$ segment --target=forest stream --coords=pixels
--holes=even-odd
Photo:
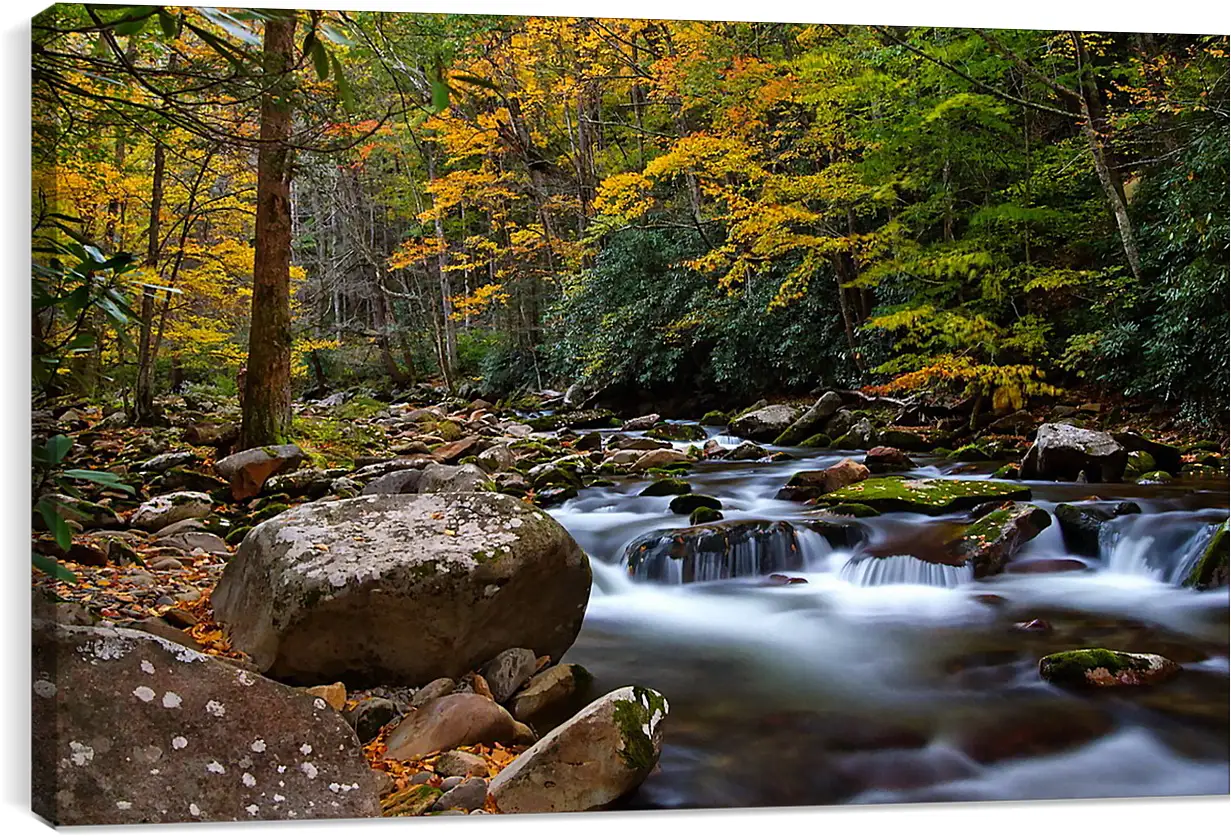
[[[1030,482],[1034,502],[1051,514],[1057,503],[1091,497],[1134,500],[1143,512],[1118,518],[1102,532],[1097,556],[1072,554],[1055,522],[1015,554],[1005,573],[976,582],[967,570],[920,561],[947,524],[964,517],[890,513],[858,520],[860,543],[835,547],[819,532],[797,525],[792,537],[743,544],[738,555],[714,556],[692,583],[633,574],[624,563],[627,544],[650,531],[687,526],[687,517],[667,511],[669,498],[638,496],[649,480],[633,478],[605,488],[588,488],[550,512],[590,554],[595,582],[581,634],[565,660],[582,664],[595,676],[595,695],[624,683],[649,683],[671,698],[671,720],[659,767],[625,805],[637,809],[1228,793],[1228,602],[1225,589],[1199,593],[1179,586],[1228,510],[1226,484],[1106,485]],[[786,448],[796,459],[773,463],[707,461],[688,476],[695,490],[720,499],[726,521],[755,520],[805,523],[816,508],[774,497],[793,472],[830,467],[851,452]],[[1147,691],[1064,692],[1038,678],[1038,659],[1050,652],[1087,646],[1164,654],[1184,666],[1177,679]],[[970,465],[921,456],[911,476],[987,479],[998,463]],[[711,427],[705,430],[725,446],[741,441]],[[772,573],[788,574],[794,584],[766,585]]]

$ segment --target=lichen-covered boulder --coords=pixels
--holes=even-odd
[[[1083,472],[1089,482],[1120,482],[1127,462],[1127,451],[1110,434],[1057,423],[1047,423],[1040,426],[1035,440],[1021,462],[1021,479],[1037,479],[1075,481]]]
[[[1029,500],[1032,494],[1027,486],[1010,482],[927,478],[913,479],[901,476],[873,477],[819,497],[816,502],[828,506],[843,504],[861,504],[881,512],[899,511],[935,514],[974,508],[984,503],[1012,500]]]
[[[953,560],[972,566],[975,578],[982,578],[1000,573],[1005,565],[1022,546],[1051,524],[1051,515],[1033,504],[1015,502],[1006,504],[984,515],[964,529],[962,533],[951,545]]]
[[[506,710],[491,699],[475,693],[456,693],[431,700],[409,712],[388,737],[386,755],[387,759],[402,760],[417,759],[430,753],[451,749],[462,745],[503,743],[510,744],[519,736],[518,724]]]
[[[1137,686],[1156,684],[1168,680],[1180,671],[1180,665],[1160,655],[1131,653],[1095,648],[1054,653],[1043,658],[1039,661],[1039,673],[1043,679],[1058,686],[1073,688]]]
[[[33,809],[49,821],[61,825],[370,817],[379,813],[372,775],[352,730],[325,701],[150,634],[130,629],[72,626],[36,620],[33,633],[32,759]]]
[[[588,559],[564,528],[549,516],[509,496],[492,493],[439,494],[377,495],[300,505],[253,528],[227,566],[211,598],[216,616],[228,629],[232,644],[250,654],[260,669],[282,679],[309,684],[341,680],[354,688],[383,683],[421,684],[442,676],[458,677],[514,644],[557,659],[570,647],[580,627],[592,584]]]
[[[180,491],[156,497],[141,504],[133,513],[129,520],[131,526],[151,531],[156,531],[179,521],[208,516],[212,508],[212,501],[209,495],[200,492]]]
[[[776,404],[746,413],[732,420],[730,424],[730,431],[735,434],[759,442],[771,442],[777,438],[800,417],[801,410],[790,405]]]
[[[248,449],[238,452],[215,462],[214,467],[217,473],[230,483],[232,497],[238,502],[255,496],[260,493],[266,481],[276,474],[295,471],[305,458],[305,453],[296,445],[289,444]]]
[[[489,784],[488,795],[501,813],[575,812],[602,809],[639,786],[658,762],[663,734],[662,726],[669,709],[666,699],[654,690],[628,685],[598,699],[551,732],[502,770]]]

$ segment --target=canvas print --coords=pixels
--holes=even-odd
[[[247,821],[1228,794],[1228,36],[1223,35],[559,17],[57,4],[32,24],[32,807],[52,824]]]

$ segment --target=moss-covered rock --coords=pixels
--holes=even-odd
[[[1058,686],[1070,688],[1138,686],[1160,683],[1174,676],[1181,668],[1177,663],[1158,655],[1121,652],[1098,648],[1089,648],[1055,653],[1042,658],[1039,663],[1039,673],[1043,679]]]
[[[425,784],[411,786],[403,790],[394,792],[381,801],[381,814],[385,817],[415,816],[424,814],[443,794],[440,788]]]
[[[828,448],[832,446],[832,441],[830,437],[822,432],[808,437],[799,443],[801,447]]]
[[[1185,581],[1185,585],[1200,590],[1227,586],[1229,575],[1228,566],[1229,550],[1228,523],[1222,523],[1218,527]]]
[[[678,514],[689,514],[698,508],[705,507],[713,509],[722,509],[722,502],[716,498],[700,494],[688,493],[674,497],[669,506],[671,512]]]
[[[699,422],[703,425],[716,426],[726,426],[729,420],[729,415],[723,411],[713,410],[704,414]]]
[[[1157,465],[1153,456],[1149,453],[1145,451],[1130,451],[1127,458],[1127,464],[1125,470],[1125,476],[1132,477],[1157,470]]]
[[[1031,496],[1029,488],[1023,484],[974,480],[912,479],[901,476],[884,476],[871,478],[820,497],[816,503],[828,506],[847,503],[863,504],[879,511],[903,511],[936,514],[975,507],[992,501],[1029,500]]]
[[[1021,546],[1051,524],[1051,516],[1043,510],[1031,504],[1015,502],[1006,504],[984,515],[968,526],[951,545],[952,555],[956,563],[971,565],[976,579],[998,574]]]
[[[689,518],[689,522],[690,526],[697,526],[702,524],[715,522],[723,519],[723,514],[717,509],[706,506],[702,506],[693,510]]]
[[[578,812],[605,808],[640,785],[658,762],[662,738],[662,724],[669,712],[665,697],[653,690],[629,685],[603,696],[558,727],[503,769],[491,782],[488,795],[500,813]]]
[[[992,457],[984,448],[974,444],[968,444],[953,451],[950,457],[955,460],[961,462],[983,462],[991,460]]]
[[[1008,463],[996,469],[991,476],[994,479],[1007,480],[1018,479],[1020,476],[1020,469],[1017,463]]]
[[[872,517],[880,514],[880,512],[872,507],[861,503],[840,503],[826,507],[826,512],[837,515],[856,517]]]
[[[241,543],[244,538],[253,528],[251,525],[241,525],[232,529],[226,534],[225,541],[229,546],[235,546]]]
[[[678,441],[701,441],[708,438],[708,434],[700,425],[683,423],[660,423],[646,432],[647,436],[661,440]]]
[[[1141,475],[1136,479],[1136,483],[1142,485],[1157,485],[1172,482],[1174,479],[1173,475],[1165,471],[1155,470]]]
[[[643,496],[658,496],[681,495],[691,492],[691,486],[687,481],[677,478],[663,478],[653,482],[639,494]]]

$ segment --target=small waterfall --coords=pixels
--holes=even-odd
[[[1142,576],[1175,585],[1182,584],[1213,537],[1219,525],[1196,519],[1192,513],[1174,512],[1151,515],[1140,515],[1113,520],[1102,527],[1099,536],[1099,554],[1108,572],[1126,575]]]
[[[674,584],[715,581],[729,578],[762,576],[777,572],[803,570],[806,564],[799,540],[801,532],[789,523],[782,521],[771,522],[753,521],[687,528],[682,530],[659,530],[642,536],[629,545],[625,552],[625,561],[630,577]],[[804,536],[809,554],[822,548],[813,540]],[[813,532],[822,542],[824,538]]]
[[[630,578],[625,567],[621,565],[614,565],[591,557],[590,564],[593,579],[592,596],[612,596],[628,592],[634,588],[635,584]]]
[[[973,581],[973,568],[967,565],[956,566],[927,562],[911,555],[895,555],[883,557],[865,557],[848,562],[842,569],[839,575],[841,579],[859,587],[868,587],[892,585],[922,585],[934,587],[953,588]]]

